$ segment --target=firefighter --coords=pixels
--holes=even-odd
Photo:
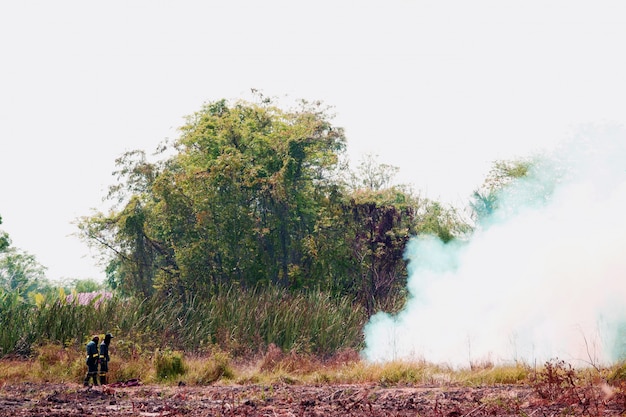
[[[108,361],[110,361],[109,352],[109,347],[111,340],[113,337],[111,333],[107,333],[104,338],[103,342],[100,345],[99,355],[100,365],[100,372],[99,376],[100,380],[100,384],[103,385],[107,384]]]
[[[88,344],[87,342],[86,349],[87,355],[86,362],[88,369],[84,382],[84,386],[89,386],[90,379],[93,379],[93,384],[98,385],[97,377],[98,373],[98,364],[99,360],[98,345],[99,338],[96,334]]]

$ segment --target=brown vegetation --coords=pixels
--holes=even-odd
[[[329,358],[283,351],[271,345],[263,355],[245,360],[231,358],[228,353],[215,348],[203,356],[185,356],[182,352],[162,351],[148,357],[111,362],[111,385],[85,388],[80,384],[84,371],[82,354],[66,348],[44,346],[29,360],[5,358],[0,361],[0,416],[87,416],[91,415],[128,416],[424,416],[479,416],[620,415],[626,411],[626,385],[623,367],[576,369],[561,360],[550,361],[536,369],[520,365],[501,367],[487,366],[460,371],[425,363],[392,362],[385,364],[371,364],[361,361],[356,351],[345,350]],[[177,371],[170,375],[168,366]],[[136,372],[137,378],[129,379]]]

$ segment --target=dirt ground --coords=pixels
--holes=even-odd
[[[0,387],[0,416],[60,416],[144,416],[149,417],[172,416],[266,416],[270,417],[303,416],[444,416],[449,417],[472,416],[554,416],[567,415],[618,416],[626,411],[624,395],[608,388],[597,387],[577,392],[561,392],[550,399],[530,387],[506,385],[472,388],[456,386],[432,386],[386,387],[375,385],[335,385],[313,386],[291,385],[260,386],[256,385],[234,386],[206,386],[202,387],[141,385],[135,386],[114,386],[87,388],[77,384],[43,384],[23,383],[10,385],[6,384]]]

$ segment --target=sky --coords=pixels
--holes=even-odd
[[[365,154],[378,155],[378,161],[400,167],[399,181],[409,184],[424,196],[461,207],[484,179],[493,161],[521,157],[553,147],[585,125],[611,122],[621,124],[626,120],[626,3],[621,1],[393,0],[380,1],[308,0],[161,1],[151,0],[95,2],[26,0],[0,2],[0,217],[15,246],[35,255],[51,280],[85,278],[104,279],[104,274],[86,245],[76,237],[75,219],[109,207],[102,199],[114,180],[115,158],[134,148],[152,152],[165,139],[175,139],[186,116],[200,109],[203,103],[220,99],[250,99],[252,87],[280,100],[320,100],[335,109],[334,125],[345,127],[349,154],[355,161]]]

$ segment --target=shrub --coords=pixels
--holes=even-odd
[[[123,382],[135,379],[144,380],[149,380],[155,376],[151,368],[150,359],[138,358],[122,361],[118,361],[113,358],[109,365],[109,371],[108,376],[109,382],[114,382],[119,381]]]
[[[609,374],[608,378],[607,376],[607,381],[611,383],[624,382],[626,381],[626,362],[622,362],[618,364],[614,366],[614,367]]]
[[[70,348],[66,348],[57,344],[47,343],[36,348],[35,351],[37,367],[35,369],[35,373],[41,378],[47,381],[54,380],[63,380],[67,379],[74,380],[79,380],[83,377],[86,370],[85,359],[79,352]]]
[[[162,351],[158,349],[155,351],[154,362],[154,366],[158,380],[170,380],[185,373],[185,367],[183,361],[183,355],[179,352],[168,350]]]
[[[563,393],[576,388],[578,378],[575,370],[571,365],[562,360],[554,359],[546,362],[543,368],[532,377],[531,382],[536,392],[543,398],[552,400],[564,394]]]
[[[234,372],[231,363],[231,358],[229,354],[215,347],[210,357],[207,360],[203,361],[203,365],[200,370],[199,375],[197,379],[197,383],[202,384],[209,384],[215,382],[221,378],[230,379],[234,377]]]

